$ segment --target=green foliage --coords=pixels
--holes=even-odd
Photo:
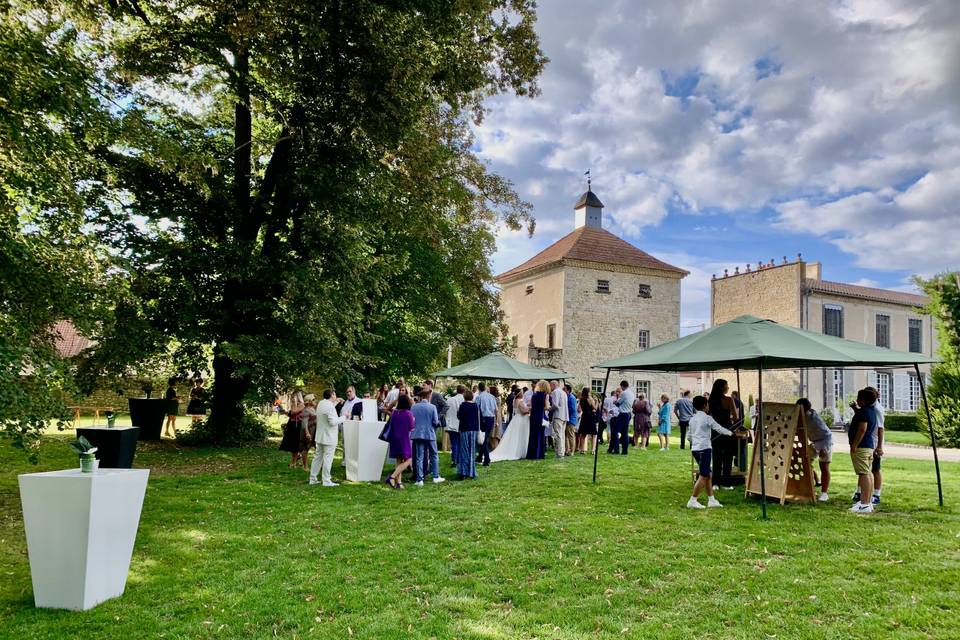
[[[95,453],[98,449],[92,445],[84,436],[79,436],[76,440],[72,441],[68,444],[69,448],[79,455]]]
[[[216,416],[209,416],[205,419],[193,424],[189,430],[181,430],[177,432],[177,442],[189,446],[215,445],[220,446],[238,446],[262,442],[267,438],[270,433],[268,425],[262,417],[252,412],[248,411],[238,418],[233,419],[228,425],[217,424],[217,420],[223,419]]]
[[[932,368],[927,393],[933,429],[938,441],[946,446],[960,447],[960,323],[960,272],[948,272],[925,281],[918,277],[917,281],[931,299],[928,311],[934,318],[938,337],[940,362]],[[928,430],[924,424],[923,430]]]
[[[103,85],[94,70],[93,47],[66,17],[56,12],[32,11],[34,4],[12,0],[0,6],[0,436],[35,457],[39,433],[51,419],[66,419],[63,396],[75,390],[72,365],[56,352],[54,326],[65,319],[89,334],[106,311],[111,288],[104,266],[108,259],[104,248],[86,226],[87,214],[103,208],[108,169],[95,155],[94,149],[111,137],[109,116],[100,97]]]
[[[835,417],[832,408],[825,407],[819,413],[822,420],[823,420],[827,427],[833,427]]]
[[[545,63],[534,29],[534,3],[529,0],[484,0],[468,3],[301,2],[292,0],[204,1],[167,2],[145,0],[135,3],[46,3],[70,9],[95,48],[118,130],[111,143],[97,146],[97,159],[114,173],[111,207],[96,211],[89,221],[111,244],[114,271],[128,282],[111,317],[98,328],[98,349],[84,362],[85,381],[119,374],[176,344],[171,359],[181,371],[213,370],[210,434],[225,442],[248,403],[267,400],[297,377],[345,382],[372,381],[430,372],[452,343],[459,361],[489,351],[503,333],[489,263],[497,225],[534,227],[527,204],[519,200],[508,181],[491,174],[471,150],[470,125],[482,116],[484,99],[501,91],[535,95],[535,79]]]
[[[925,414],[922,411],[917,413],[886,413],[884,419],[884,426],[885,430],[910,431],[927,430]]]

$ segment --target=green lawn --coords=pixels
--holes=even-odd
[[[931,463],[887,460],[883,511],[871,517],[846,514],[853,478],[849,463],[840,456],[835,464],[835,502],[819,506],[771,506],[769,522],[760,521],[758,504],[736,492],[723,492],[724,509],[692,512],[683,508],[690,488],[688,452],[648,450],[615,457],[600,454],[600,484],[590,485],[591,458],[504,463],[482,470],[478,481],[395,491],[378,484],[308,487],[305,472],[286,468],[287,456],[270,446],[225,450],[183,450],[170,442],[141,444],[136,463],[152,470],[126,595],[82,614],[34,609],[15,473],[74,466],[62,435],[46,438],[40,468],[31,467],[16,451],[0,449],[0,576],[0,638],[439,638],[503,639],[522,638],[960,638],[960,464],[942,463],[947,508],[938,510]]]
[[[925,433],[918,432],[896,431],[892,430],[888,431],[885,430],[884,435],[885,442],[926,446],[930,446],[930,437]]]

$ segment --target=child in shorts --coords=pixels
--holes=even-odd
[[[702,396],[696,396],[692,401],[695,412],[689,421],[688,436],[691,446],[691,452],[698,465],[698,477],[694,485],[692,494],[685,507],[693,509],[702,509],[706,508],[697,500],[702,490],[706,489],[708,497],[707,507],[716,508],[723,506],[714,496],[711,478],[711,462],[712,458],[711,431],[715,431],[724,435],[733,435],[731,431],[722,426],[704,411],[708,401]]]

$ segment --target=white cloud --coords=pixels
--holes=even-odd
[[[960,13],[956,0],[824,0],[776,4],[621,0],[598,7],[587,2],[541,2],[538,29],[551,62],[541,80],[542,96],[534,100],[501,97],[490,101],[491,112],[476,135],[481,155],[521,187],[521,195],[536,202],[539,236],[553,219],[569,231],[573,202],[583,189],[582,172],[590,167],[609,227],[632,238],[661,223],[670,210],[773,210],[772,223],[784,233],[818,234],[853,256],[860,266],[882,270],[902,269],[927,273],[960,264],[957,205],[960,200]],[[520,245],[504,244],[502,252]]]

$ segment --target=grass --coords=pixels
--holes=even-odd
[[[938,509],[931,463],[891,459],[885,462],[884,509],[873,517],[850,516],[846,496],[855,484],[848,460],[838,457],[834,465],[835,502],[816,506],[770,506],[770,520],[761,521],[758,503],[732,491],[721,494],[725,509],[694,512],[682,508],[690,492],[688,452],[633,451],[628,457],[600,455],[600,483],[590,485],[591,458],[504,463],[482,470],[478,481],[395,491],[378,484],[344,485],[336,489],[308,487],[304,471],[290,470],[274,442],[261,447],[223,450],[182,450],[171,442],[141,443],[136,464],[152,470],[126,594],[83,613],[34,609],[15,474],[75,465],[61,434],[45,438],[40,468],[30,466],[17,451],[0,449],[0,638],[91,638],[448,638],[479,639],[548,638],[951,638],[960,637],[960,509],[960,464],[942,463],[947,508]],[[338,460],[334,477],[344,475]]]
[[[930,446],[930,439],[928,434],[921,432],[916,432],[885,430],[884,435],[884,441],[892,443],[903,444]]]

